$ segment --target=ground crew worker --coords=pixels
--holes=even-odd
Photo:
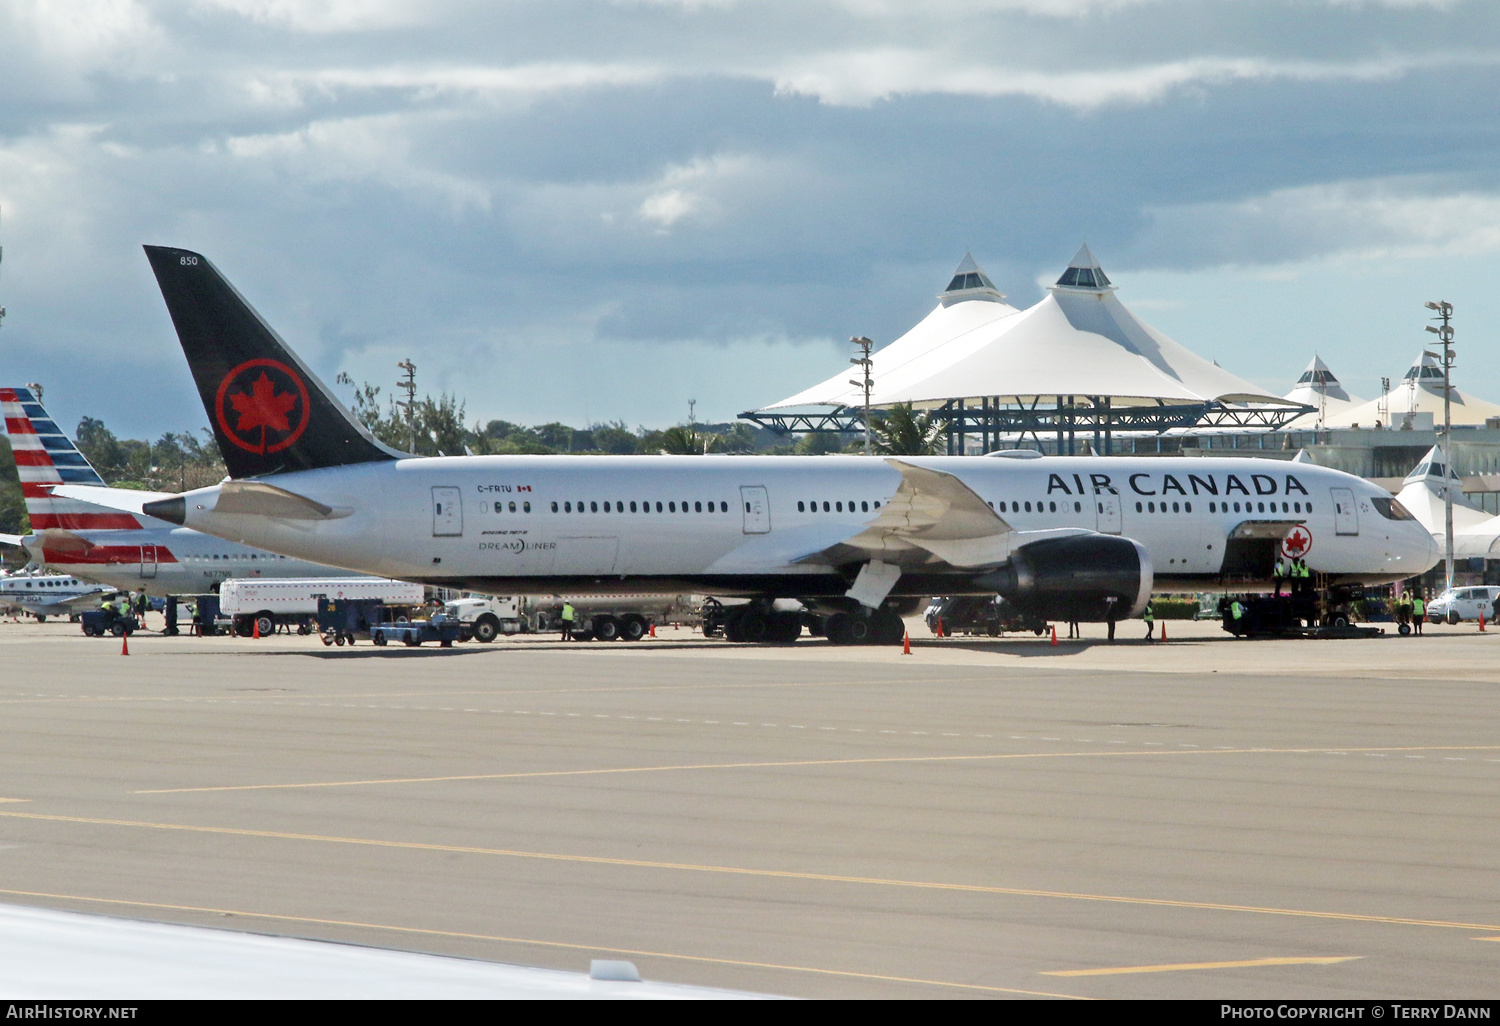
[[[1426,607],[1422,592],[1419,590],[1412,597],[1412,607],[1413,627],[1416,635],[1422,635],[1422,629],[1426,616]]]
[[[1276,598],[1281,596],[1281,588],[1283,580],[1287,577],[1287,569],[1284,557],[1279,554],[1273,567],[1273,579]]]
[[[574,608],[571,604],[565,601],[562,608],[561,619],[562,623],[563,639],[565,641],[573,640],[573,629],[575,613]]]
[[[1148,642],[1153,640],[1154,617],[1154,613],[1151,602],[1148,602],[1142,614],[1144,620],[1146,629],[1145,638]]]
[[[1237,596],[1231,601],[1230,608],[1230,612],[1234,625],[1235,629],[1234,633],[1239,633],[1243,628],[1244,607]]]

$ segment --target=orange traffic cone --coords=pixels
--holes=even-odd
[[[649,636],[654,639],[657,636],[654,622],[649,625]]]
[[[1480,632],[1485,632],[1486,628],[1485,623],[1485,617],[1482,609],[1479,616],[1478,628]]]
[[[936,636],[940,638],[945,637],[944,625],[941,617],[939,617],[937,623],[937,629]]]
[[[903,655],[911,655],[911,650],[909,630],[904,634],[903,647]]]
[[[1052,625],[1051,630],[1051,645],[1055,647],[1059,644],[1058,641],[1055,625]]]
[[[1167,631],[1165,621],[1161,622],[1161,641],[1165,642],[1168,640],[1167,635]]]
[[[258,616],[253,622],[252,639],[258,639],[261,637],[260,633],[259,622]]]
[[[124,634],[122,637],[122,647],[121,656],[129,656],[128,641],[128,634]]]

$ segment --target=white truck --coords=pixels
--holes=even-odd
[[[379,600],[390,606],[421,606],[426,598],[423,585],[377,578],[306,579],[271,579],[237,578],[224,581],[220,588],[218,599],[220,613],[231,619],[234,631],[242,636],[251,636],[257,632],[264,638],[274,632],[278,625],[295,626],[299,634],[308,634],[315,630],[319,599],[362,599]]]
[[[623,596],[539,596],[505,597],[470,596],[451,601],[445,605],[444,613],[466,624],[466,635],[486,644],[501,634],[561,632],[561,614],[564,601],[572,605],[575,613],[573,637],[608,641],[641,639],[653,625],[676,624],[696,626],[701,622],[702,597],[687,595],[627,595]]]

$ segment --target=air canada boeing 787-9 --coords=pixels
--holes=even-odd
[[[1099,621],[1138,616],[1153,592],[1268,588],[1278,547],[1291,546],[1332,583],[1382,583],[1420,574],[1439,557],[1431,535],[1384,491],[1359,478],[1308,463],[1246,458],[1048,457],[1026,452],[980,457],[748,456],[408,456],[380,444],[331,394],[205,257],[184,249],[145,248],[231,476],[223,484],[148,503],[148,515],[270,551],[388,577],[490,593],[696,591],[749,597],[735,635],[750,640],[790,640],[800,631],[800,620],[775,611],[775,598],[796,598],[821,617],[832,642],[900,642],[902,614],[931,595],[997,594],[1044,617]]]

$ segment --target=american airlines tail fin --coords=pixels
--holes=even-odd
[[[377,441],[313,374],[206,257],[185,250],[147,245],[145,250],[160,287],[230,476],[236,478],[398,458],[403,455]]]
[[[30,389],[21,387],[0,387],[0,410],[16,464],[25,504],[33,532],[91,530],[138,530],[143,525],[133,515],[75,499],[53,495],[54,486],[81,485],[103,488],[106,484],[72,441],[55,424]]]

